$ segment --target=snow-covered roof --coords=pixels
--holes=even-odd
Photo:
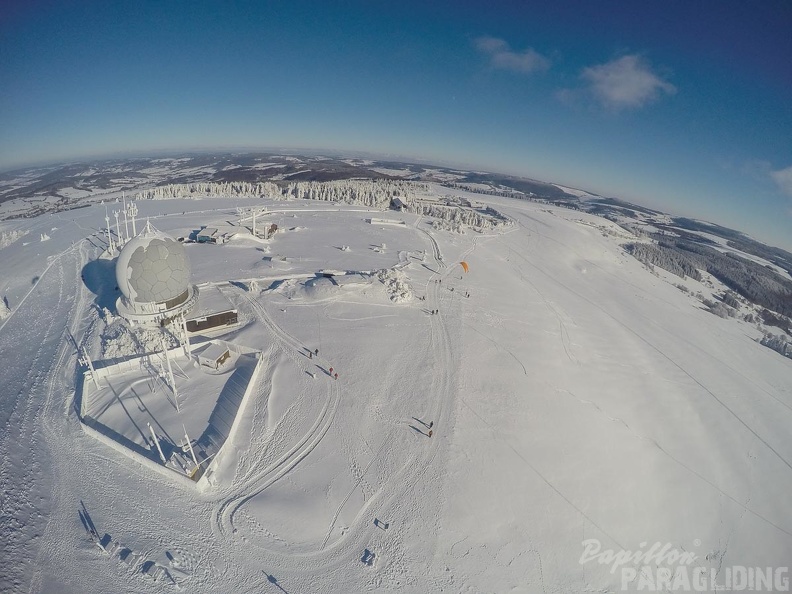
[[[229,350],[229,346],[224,343],[220,342],[213,342],[208,347],[197,353],[198,357],[207,360],[216,361],[226,354]]]
[[[236,309],[234,306],[218,287],[212,284],[198,286],[199,294],[197,303],[191,310],[187,318],[188,321]]]

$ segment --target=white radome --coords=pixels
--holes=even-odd
[[[182,244],[161,232],[155,232],[148,234],[141,234],[129,241],[120,252],[115,268],[118,287],[128,301],[136,303],[164,303],[182,295],[189,289],[190,271],[189,262]]]

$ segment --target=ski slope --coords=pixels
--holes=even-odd
[[[786,566],[792,556],[792,437],[792,362],[757,344],[758,331],[742,321],[720,319],[623,252],[605,219],[534,203],[485,197],[515,224],[488,233],[437,231],[429,218],[395,212],[379,213],[407,225],[371,225],[366,209],[304,201],[269,205],[281,232],[267,244],[238,238],[223,246],[187,245],[195,282],[214,282],[239,311],[243,325],[224,338],[265,352],[265,366],[234,442],[226,450],[212,489],[190,491],[83,434],[75,412],[76,343],[101,356],[104,321],[98,309],[112,300],[82,283],[81,274],[103,249],[104,209],[99,206],[3,224],[1,229],[29,231],[0,251],[0,289],[14,312],[0,327],[2,442],[0,552],[0,592],[548,592],[621,591],[620,577],[604,565],[580,562],[584,539],[598,539],[604,548],[636,550],[645,542],[669,543],[717,571],[729,566]],[[235,207],[253,205],[253,200],[141,201],[141,216],[174,236],[233,217]],[[320,270],[367,272],[396,267],[403,273],[411,298],[393,302],[383,283],[305,283]],[[93,544],[79,514],[123,546],[111,556]],[[154,566],[166,568],[168,577],[148,575]],[[276,268],[265,256],[286,256]]]

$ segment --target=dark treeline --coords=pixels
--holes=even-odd
[[[775,264],[785,270],[792,276],[792,254],[780,248],[768,246],[755,241],[730,241],[726,241],[728,246],[746,253],[763,258]]]
[[[792,274],[792,253],[780,248],[769,246],[755,240],[738,231],[710,223],[680,217],[673,219],[676,227],[689,230],[709,233],[727,239],[727,245],[740,251],[766,259]]]
[[[719,280],[732,290],[753,303],[785,316],[792,316],[792,282],[760,264],[729,253],[724,253],[707,246],[680,239],[659,238],[655,244],[632,243],[625,246],[628,252],[644,263],[658,266],[681,277],[688,276],[696,280],[700,280],[699,270],[704,270]]]
[[[632,243],[625,246],[626,250],[637,259],[643,263],[648,265],[657,266],[674,274],[682,278],[690,277],[697,281],[701,281],[701,275],[697,267],[690,260],[686,255],[678,253],[678,251],[657,244],[641,243]]]

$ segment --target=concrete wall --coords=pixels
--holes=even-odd
[[[208,467],[198,482],[198,488],[204,490],[211,486],[211,478],[229,443],[233,443],[239,428],[242,416],[250,399],[258,380],[264,361],[263,353],[256,351],[257,362],[236,414],[235,418],[227,437],[220,449],[210,463]]]
[[[152,459],[125,445],[94,427],[94,420],[87,414],[88,408],[86,393],[93,389],[91,370],[84,371],[79,417],[83,431],[114,450],[123,454],[146,468],[157,472],[183,486],[197,487],[203,491],[211,485],[210,479],[229,441],[233,441],[238,430],[241,416],[245,409],[257,382],[264,360],[263,354],[255,349],[222,341],[210,341],[225,345],[236,354],[254,355],[257,361],[226,439],[197,483],[185,475]],[[95,369],[97,380],[150,365],[157,365],[162,354],[151,354],[104,366]],[[177,347],[167,351],[173,359],[186,359],[183,347]]]
[[[82,429],[85,433],[101,442],[116,451],[128,457],[148,470],[152,470],[183,486],[195,487],[195,482],[185,475],[161,464],[145,457],[138,453],[124,446],[117,441],[94,428],[90,424],[92,419],[80,417]]]

